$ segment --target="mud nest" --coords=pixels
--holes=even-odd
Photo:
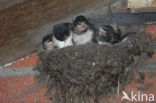
[[[106,45],[88,44],[84,45],[67,47],[62,49],[54,50],[50,51],[46,51],[39,54],[39,59],[38,64],[35,69],[39,72],[37,79],[48,87],[48,91],[49,93],[52,89],[56,89],[55,98],[55,103],[89,103],[90,99],[94,99],[94,101],[98,103],[101,98],[107,97],[113,94],[115,95],[119,93],[127,83],[129,83],[132,78],[132,71],[137,70],[141,66],[145,59],[148,59],[153,54],[152,42],[150,39],[149,35],[143,32],[139,32],[131,37],[127,40],[116,45]]]

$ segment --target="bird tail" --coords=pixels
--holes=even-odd
[[[136,32],[129,32],[121,36],[120,40],[123,41],[127,40],[130,36],[132,36],[136,34]]]

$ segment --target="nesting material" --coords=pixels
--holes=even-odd
[[[148,33],[140,32],[130,37],[127,40],[116,45],[106,45],[88,44],[84,45],[67,47],[62,49],[54,50],[50,51],[46,51],[39,54],[39,60],[38,64],[35,69],[40,73],[37,77],[37,79],[48,87],[49,91],[54,88],[56,91],[54,99],[56,103],[89,103],[90,99],[94,99],[94,101],[98,103],[100,99],[106,97],[119,94],[118,93],[122,90],[125,85],[131,81],[132,77],[132,71],[136,71],[137,69],[141,68],[142,63],[147,59],[152,56],[153,50],[150,45],[153,45]]]

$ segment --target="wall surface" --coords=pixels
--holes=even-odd
[[[22,2],[26,0],[0,0],[0,11],[7,8]]]
[[[128,0],[128,7],[131,8],[139,8],[152,7],[156,7],[156,0]]]

